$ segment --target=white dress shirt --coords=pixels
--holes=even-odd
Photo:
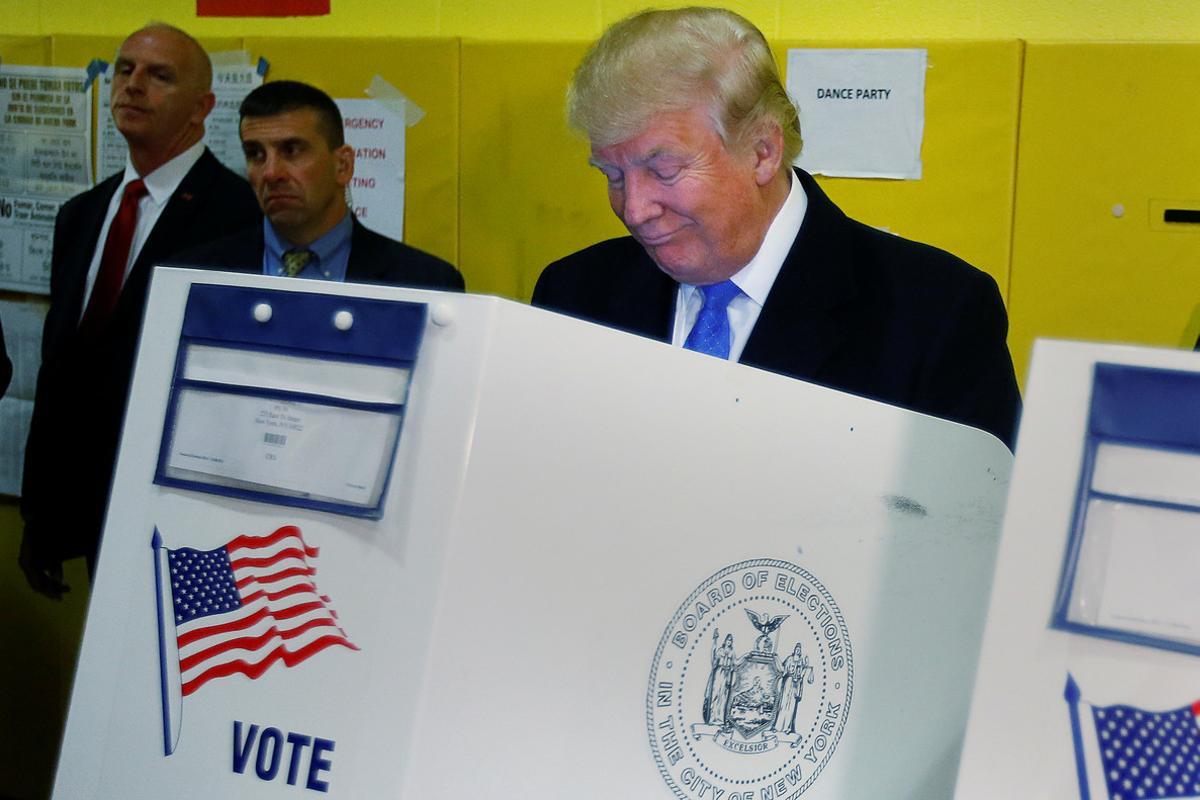
[[[202,140],[146,176],[139,176],[128,157],[122,181],[112,197],[97,240],[88,272],[81,311],[86,310],[92,289],[98,273],[110,226],[119,208],[126,186],[135,179],[142,177],[148,193],[140,199],[138,210],[138,218],[125,268],[126,278],[167,203],[187,174],[203,154],[205,145]]]
[[[742,292],[729,303],[727,311],[731,333],[730,361],[739,359],[767,297],[801,227],[807,207],[807,197],[793,173],[788,195],[771,224],[757,253],[746,265],[730,278]],[[703,305],[703,295],[697,286],[680,283],[676,302],[672,344],[678,347],[682,347]]]

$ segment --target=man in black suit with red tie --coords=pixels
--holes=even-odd
[[[211,64],[202,47],[188,33],[156,23],[134,33],[123,42],[115,60],[111,104],[115,125],[130,147],[126,169],[64,204],[56,220],[52,259],[50,306],[46,320],[31,430],[26,450],[21,506],[25,527],[18,561],[32,588],[55,599],[68,589],[62,578],[62,561],[83,555],[94,568],[151,269],[173,254],[233,230],[256,224],[260,214],[247,182],[221,165],[202,143],[205,120],[214,105]]]

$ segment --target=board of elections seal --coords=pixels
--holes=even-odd
[[[652,753],[669,788],[681,800],[786,800],[800,797],[813,785],[834,754],[849,714],[853,679],[851,642],[843,616],[829,591],[810,572],[785,560],[762,558],[740,562],[717,571],[697,587],[676,612],[662,636],[653,661],[647,696],[647,724]]]

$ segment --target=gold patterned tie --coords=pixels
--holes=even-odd
[[[315,254],[310,250],[302,248],[293,248],[283,253],[282,258],[285,274],[289,277],[294,277],[300,273],[310,262],[313,258]]]

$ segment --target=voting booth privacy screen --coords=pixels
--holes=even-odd
[[[1035,349],[987,623],[955,798],[1006,797],[1100,800],[1200,797],[1200,683],[1197,679],[1200,604],[1194,576],[1200,540],[1200,507],[1195,488],[1200,452],[1200,353],[1042,340]]]
[[[315,792],[347,798],[488,797],[945,797],[952,791],[1012,456],[986,433],[495,298],[163,268],[154,279],[55,788],[59,798],[286,797]]]

